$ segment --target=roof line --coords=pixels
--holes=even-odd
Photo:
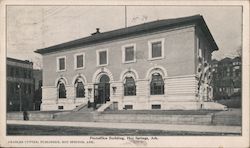
[[[137,25],[118,29],[96,34],[82,38],[67,42],[66,42],[52,46],[40,49],[38,49],[34,52],[42,54],[54,52],[68,49],[74,47],[90,45],[97,43],[104,42],[110,40],[114,40],[127,37],[130,36],[134,36],[139,34],[143,34],[153,32],[157,30],[162,30],[168,28],[174,28],[183,26],[189,24],[200,24],[200,25],[203,30],[207,35],[209,42],[210,42],[213,49],[211,50],[218,50],[218,46],[214,40],[212,35],[205,22],[205,21],[201,15],[193,15],[195,16],[184,17],[172,19],[168,19],[160,20],[149,22],[142,24]]]

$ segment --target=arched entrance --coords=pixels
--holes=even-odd
[[[107,102],[108,101],[110,101],[110,78],[105,74],[104,74],[100,77],[99,82],[99,83],[94,84],[94,103],[97,104],[103,104]]]

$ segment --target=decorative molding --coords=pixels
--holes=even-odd
[[[139,76],[136,70],[132,69],[133,68],[130,68],[123,70],[120,75],[120,81],[123,82],[123,80],[124,80],[126,76],[133,77],[134,80],[136,81],[139,77]]]
[[[65,85],[65,87],[68,83],[67,79],[66,78],[61,76],[62,77],[57,78],[55,81],[55,85],[54,85],[56,88],[59,81],[60,80],[62,79]]]
[[[79,79],[83,81],[82,82],[86,85],[87,84],[87,80],[85,76],[84,75],[79,73],[78,75],[74,76],[73,80],[72,81],[72,85],[74,86],[75,85],[75,81],[79,78],[81,78]]]
[[[101,76],[104,74],[108,75],[110,79],[110,82],[113,82],[114,80],[113,76],[109,69],[108,69],[104,67],[100,68],[93,74],[92,80],[92,83],[98,83]]]
[[[158,65],[156,65],[152,67],[147,71],[145,79],[150,80],[152,74],[156,72],[159,73],[160,73],[163,78],[166,77],[167,77],[167,73],[166,69],[162,66]]]

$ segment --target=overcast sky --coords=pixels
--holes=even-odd
[[[125,6],[7,6],[7,56],[14,58],[33,61],[34,63],[34,68],[41,68],[41,55],[34,53],[34,50],[76,39],[88,36],[98,28],[103,32],[125,27]],[[226,57],[235,57],[237,50],[241,48],[242,10],[240,6],[160,6],[127,6],[127,22],[128,26],[132,26],[138,24],[151,21],[163,19],[182,17],[199,14],[203,15],[204,18],[213,36],[219,47],[219,51],[213,52],[213,58],[218,59]]]

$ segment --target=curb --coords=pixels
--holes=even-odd
[[[51,121],[32,121],[12,120],[7,120],[7,124],[25,125],[29,125],[50,126],[58,126],[79,127],[100,128],[109,128],[116,129],[114,128],[121,129],[133,129],[148,130],[152,130],[173,131],[179,131],[198,132],[221,133],[241,134],[241,130],[242,130],[241,126],[230,126],[200,125],[182,125],[164,124],[160,124],[140,123],[122,123],[92,122],[71,122]]]

